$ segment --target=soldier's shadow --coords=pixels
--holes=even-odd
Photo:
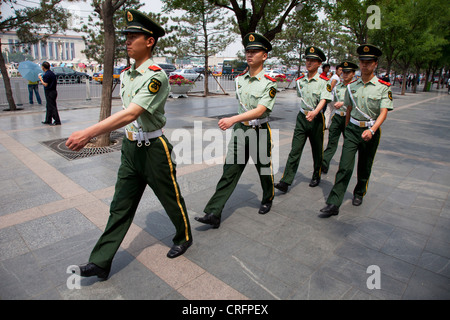
[[[246,184],[244,183],[238,183],[235,189],[226,203],[222,212],[221,217],[221,225],[238,209],[246,207],[252,210],[258,211],[261,203],[262,195],[262,190],[260,186],[260,192],[256,193],[251,190],[253,187],[255,190],[255,184],[258,184],[258,182]],[[202,224],[195,227],[195,230],[200,231],[205,231],[211,229],[212,225]],[[202,213],[201,217],[202,216],[206,213]]]

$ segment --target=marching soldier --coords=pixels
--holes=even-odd
[[[250,156],[255,162],[261,182],[263,193],[259,214],[265,214],[270,211],[274,194],[274,188],[271,158],[272,143],[271,138],[271,131],[269,123],[269,115],[274,106],[277,89],[277,85],[275,80],[264,74],[263,64],[272,48],[270,42],[263,36],[256,33],[249,33],[244,38],[243,43],[249,68],[248,70],[236,78],[236,95],[240,105],[238,115],[228,118],[221,119],[218,124],[221,129],[225,130],[233,126],[233,134],[229,145],[222,176],[218,183],[214,194],[207,204],[204,210],[206,216],[194,218],[200,222],[212,225],[214,229],[220,227],[222,210],[234,190]],[[250,141],[253,136],[257,141]],[[254,155],[256,150],[256,160]]]
[[[114,196],[110,208],[110,216],[104,232],[91,252],[88,264],[80,266],[81,276],[97,276],[101,280],[107,280],[113,259],[132,222],[139,203],[147,184],[152,188],[175,227],[176,233],[173,239],[174,244],[166,256],[174,258],[184,253],[192,243],[191,231],[185,203],[177,183],[175,165],[171,158],[172,146],[162,132],[165,123],[164,108],[170,89],[167,75],[152,59],[152,51],[159,37],[164,36],[165,32],[161,27],[140,12],[131,9],[126,11],[127,27],[122,33],[127,37],[126,43],[128,55],[135,60],[134,64],[122,72],[120,95],[125,109],[84,130],[72,133],[66,144],[71,150],[80,150],[95,136],[126,126],[126,136],[123,140],[121,164],[118,173]]]
[[[298,168],[302,152],[307,138],[309,138],[311,144],[314,166],[313,175],[309,185],[311,187],[315,187],[319,185],[321,176],[321,169],[323,154],[323,139],[325,127],[325,123],[323,113],[323,109],[326,105],[326,103],[332,100],[331,87],[328,78],[318,74],[318,69],[322,63],[326,58],[325,54],[318,48],[313,46],[307,48],[305,53],[306,63],[306,67],[308,72],[307,76],[302,76],[297,79],[297,93],[301,100],[300,105],[300,111],[297,116],[296,125],[293,136],[291,149],[281,181],[274,186],[285,194],[293,181]]]
[[[339,214],[339,209],[353,172],[356,152],[358,153],[357,176],[357,183],[353,191],[353,205],[358,206],[362,204],[363,197],[366,193],[372,166],[380,139],[381,133],[380,127],[387,117],[388,111],[393,109],[392,94],[389,83],[379,79],[375,76],[374,72],[378,64],[378,58],[382,53],[379,48],[368,44],[359,46],[357,51],[359,55],[361,74],[361,78],[349,84],[345,93],[344,104],[347,108],[347,126],[345,130],[345,137],[338,171],[335,179],[335,183],[326,201],[327,205],[319,211],[323,212],[318,217],[325,218]]]
[[[344,97],[347,86],[353,79],[355,75],[355,71],[359,68],[357,65],[351,62],[345,61],[336,67],[336,69],[341,68],[342,72],[343,82],[339,82],[335,87],[334,102],[335,113],[332,116],[331,123],[329,131],[327,147],[324,152],[322,164],[322,172],[327,174],[330,162],[334,155],[337,149],[339,138],[342,133],[343,136],[346,125],[346,107],[344,104]]]

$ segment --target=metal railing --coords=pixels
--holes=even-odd
[[[58,83],[57,88],[59,101],[68,100],[88,100],[97,98],[101,98],[102,90],[102,84],[94,80],[88,80],[84,78],[72,77],[68,76],[58,78]],[[208,88],[210,93],[224,94],[235,92],[235,81],[236,75],[232,74],[217,76],[208,75]],[[20,77],[12,77],[10,80],[14,98],[17,105],[28,104],[29,102],[28,81]],[[195,84],[189,93],[200,93],[204,92],[204,74],[194,82]],[[0,106],[8,105],[4,84],[2,79],[0,79]],[[120,85],[117,83],[113,83],[113,97],[118,99],[120,91]],[[44,87],[39,84],[39,92],[44,104],[45,102]],[[292,81],[288,88],[293,88],[294,86]],[[33,101],[36,103],[36,99],[34,95]]]
[[[102,91],[102,84],[94,80],[80,79],[76,77],[60,77],[57,84],[58,98],[59,101],[66,100],[88,100],[101,97]],[[20,77],[12,77],[10,80],[14,98],[16,105],[28,104],[29,100],[28,81]],[[8,105],[5,88],[3,81],[3,79],[0,79],[0,106]],[[120,86],[116,83],[113,86],[113,97],[119,97]],[[45,103],[44,87],[39,83],[38,90],[43,103]],[[35,95],[33,98],[34,103],[37,103]]]

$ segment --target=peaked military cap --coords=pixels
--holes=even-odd
[[[126,12],[126,18],[127,24],[126,29],[121,32],[122,34],[131,33],[143,33],[151,36],[157,38],[161,37],[165,35],[164,29],[145,15],[138,11],[133,9],[127,9]]]
[[[357,48],[357,52],[359,56],[359,60],[376,60],[382,55],[382,51],[378,48],[372,45],[368,44],[363,44],[365,45],[362,45]]]
[[[316,47],[312,46],[308,47],[307,46],[305,53],[305,59],[317,59],[323,62],[324,61],[326,60],[326,57],[322,50]]]
[[[345,61],[343,62],[337,66],[335,67],[337,68],[341,67],[343,71],[354,71],[358,69],[358,66],[354,63],[347,61]]]
[[[272,50],[272,46],[269,41],[268,39],[261,35],[256,33],[249,33],[243,38],[243,43],[245,50],[256,49],[256,50],[260,49],[264,50],[268,52]]]

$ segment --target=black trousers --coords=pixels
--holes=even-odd
[[[61,123],[57,107],[56,98],[57,100],[57,91],[55,90],[45,90],[46,104],[46,115],[45,122],[48,123],[52,123],[52,118],[56,124],[60,124]]]

